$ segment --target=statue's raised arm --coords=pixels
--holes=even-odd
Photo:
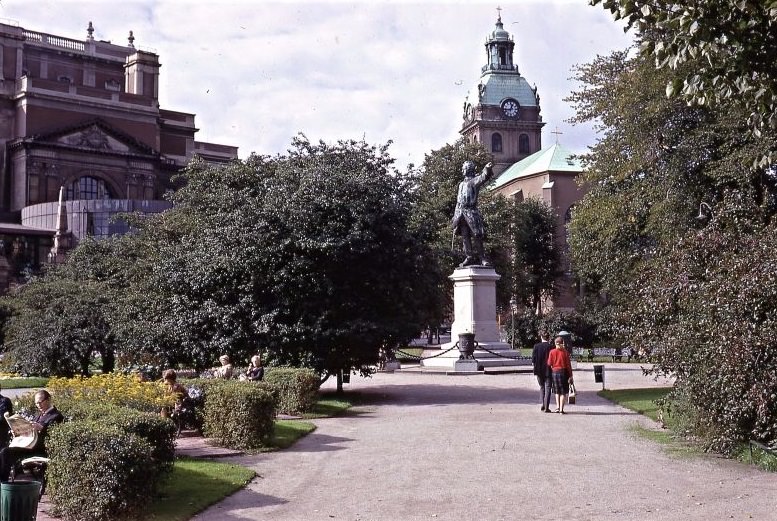
[[[475,164],[471,161],[465,161],[462,166],[464,180],[459,183],[455,211],[452,221],[453,233],[462,237],[463,247],[466,257],[459,267],[476,266],[474,265],[491,266],[490,262],[485,255],[483,243],[485,235],[485,229],[483,219],[477,207],[478,196],[481,187],[493,178],[493,163],[489,162],[484,168],[480,175],[475,176]]]

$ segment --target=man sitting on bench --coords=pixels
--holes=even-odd
[[[35,405],[38,407],[39,413],[34,419],[32,428],[38,433],[34,444],[29,447],[7,447],[0,450],[0,481],[6,482],[9,478],[13,466],[21,459],[36,455],[45,455],[45,439],[49,425],[64,422],[64,416],[51,404],[51,396],[47,390],[40,390],[35,393]]]

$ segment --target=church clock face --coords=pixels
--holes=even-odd
[[[511,99],[507,99],[501,105],[504,115],[509,118],[517,118],[519,113],[519,109],[520,107],[516,100]]]

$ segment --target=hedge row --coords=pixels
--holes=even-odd
[[[143,510],[154,495],[160,478],[171,469],[174,460],[176,428],[171,420],[153,413],[143,412],[110,403],[55,396],[54,401],[68,421],[52,428],[47,439],[47,447],[51,462],[48,472],[48,492],[57,514],[67,521],[101,521],[142,518]],[[274,421],[277,411],[296,413],[310,410],[317,398],[318,380],[313,371],[287,368],[274,368],[266,373],[266,381],[257,383],[214,379],[182,380],[185,386],[199,390],[202,396],[197,402],[201,408],[204,419],[204,434],[217,440],[219,444],[238,449],[257,449],[265,446],[273,433]],[[32,394],[17,400],[16,410],[33,410]]]
[[[205,436],[215,439],[221,445],[239,449],[255,449],[263,447],[272,436],[276,412],[274,395],[266,386],[237,381],[223,381],[210,385],[205,395],[204,430]]]
[[[89,421],[116,428],[123,432],[135,435],[148,442],[152,448],[152,457],[157,464],[161,466],[161,471],[167,471],[171,469],[175,456],[175,447],[176,429],[171,421],[156,414],[150,414],[110,404],[87,402],[74,405],[68,412],[68,419],[72,421]]]
[[[106,521],[133,517],[140,514],[156,490],[160,477],[172,467],[172,452],[168,449],[176,433],[172,422],[149,413],[144,413],[113,406],[103,407],[104,416],[98,419],[88,417],[53,427],[47,439],[47,448],[51,461],[47,473],[49,494],[57,515],[72,521]],[[157,447],[150,440],[161,443]],[[145,437],[137,433],[146,433]]]
[[[285,368],[273,368],[266,373],[264,380],[270,387],[276,398],[278,411],[287,414],[293,414],[310,411],[318,398],[319,379],[314,371],[307,369]]]

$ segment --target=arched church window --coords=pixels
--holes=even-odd
[[[492,142],[491,144],[492,152],[496,153],[498,152],[502,152],[502,138],[501,134],[497,133],[493,133],[495,134],[492,134]]]
[[[524,154],[530,153],[529,140],[529,136],[526,134],[521,134],[519,137],[519,153]]]
[[[70,183],[66,188],[66,200],[83,200],[106,199],[112,199],[113,197],[109,187],[104,180],[89,176],[83,176]]]

